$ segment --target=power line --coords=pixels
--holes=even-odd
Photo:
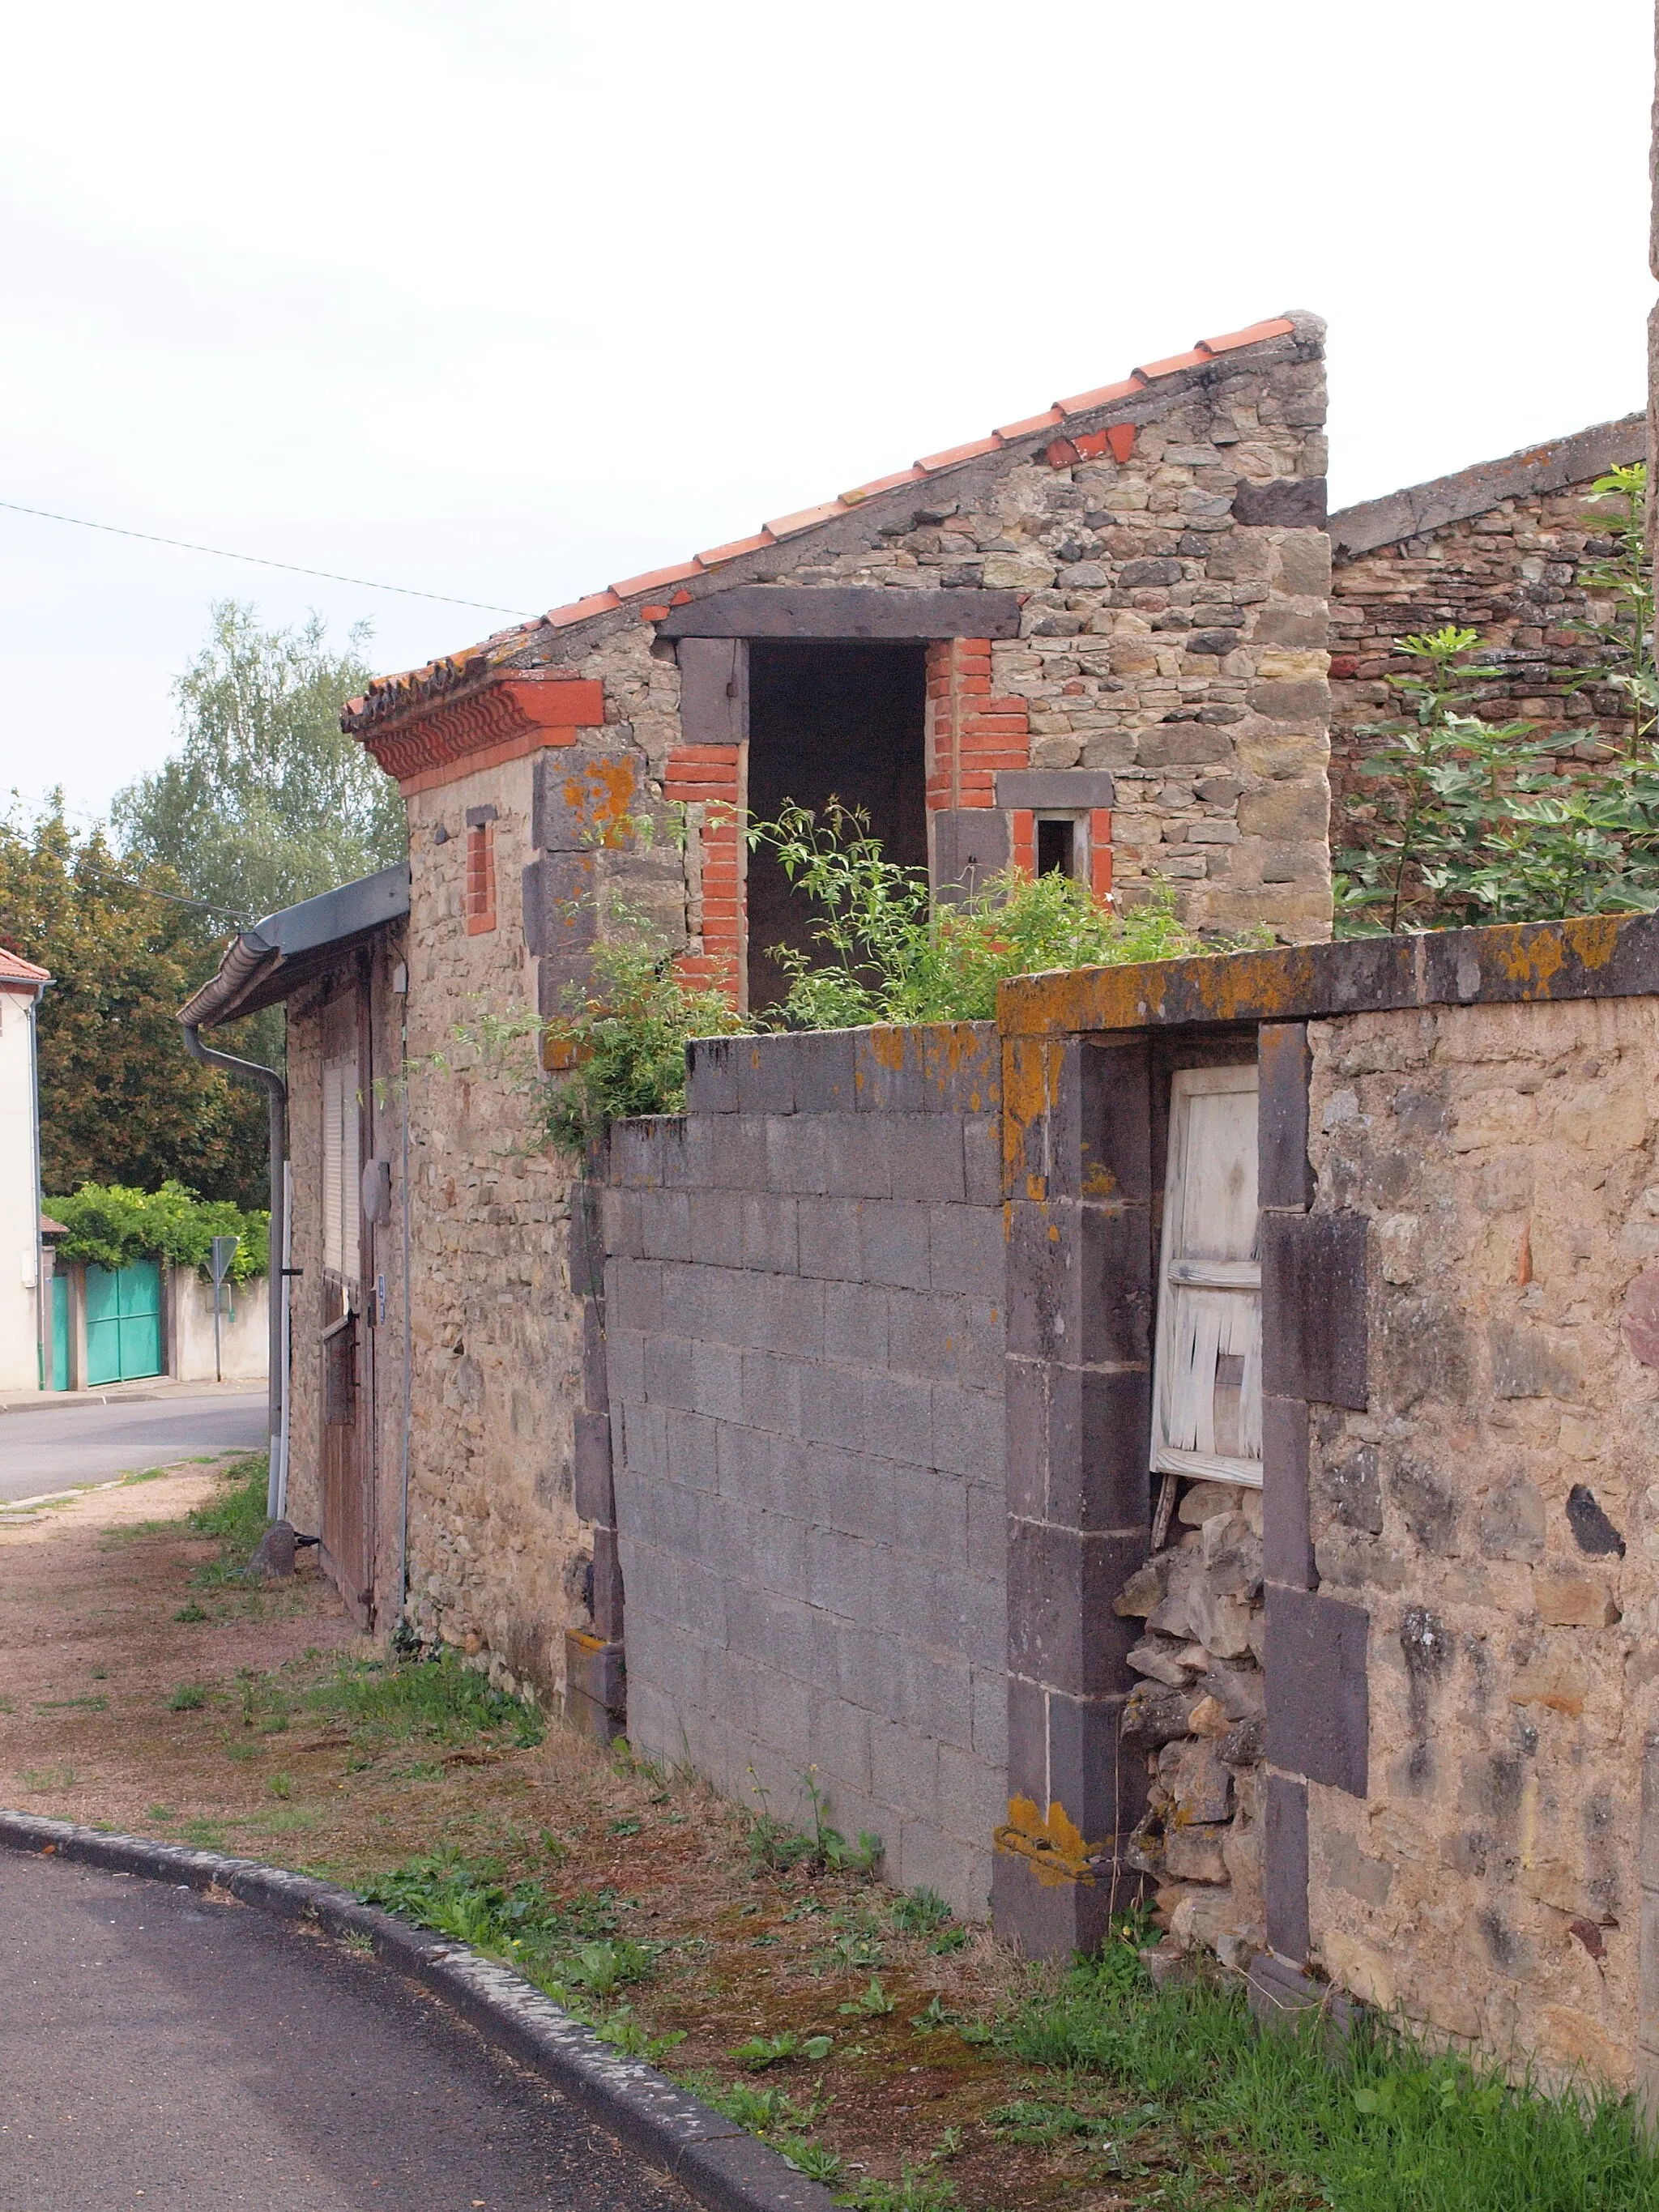
[[[0,499],[0,508],[30,516],[198,553],[333,581],[483,611],[512,615],[522,620],[532,618],[524,611],[401,586],[253,556],[67,515]]]

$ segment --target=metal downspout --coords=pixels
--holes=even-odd
[[[403,1392],[401,1452],[400,1563],[399,1620],[406,1618],[409,1593],[409,1510],[412,1376],[411,1249],[411,1206],[410,1186],[410,1080],[407,1013],[408,969],[404,967],[404,1007],[400,1034],[400,1048],[403,1099],[401,1149],[403,1359]]]
[[[39,985],[27,1007],[32,1163],[34,1223],[34,1294],[39,1370],[43,1382],[47,1371],[48,1330],[51,1325],[44,1267],[45,1243],[40,1224],[44,1207],[40,1127],[38,1030],[40,1007],[46,986]]]
[[[187,1049],[198,1061],[263,1087],[268,1097],[270,1216],[269,1242],[272,1261],[269,1301],[269,1464],[267,1516],[275,1519],[283,1500],[284,1471],[281,1466],[287,1383],[283,1341],[283,1254],[286,1211],[283,1170],[286,1154],[286,1085],[275,1069],[211,1048],[201,1042],[196,1022],[181,1022]]]

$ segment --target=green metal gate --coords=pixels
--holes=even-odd
[[[161,1282],[159,1262],[142,1260],[114,1273],[90,1264],[86,1268],[86,1384],[91,1386],[155,1375],[161,1371]]]
[[[64,1276],[55,1274],[52,1279],[52,1387],[54,1390],[67,1390],[69,1387],[70,1340],[69,1317],[69,1283]]]

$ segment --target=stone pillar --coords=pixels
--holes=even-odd
[[[996,1930],[1039,1956],[1095,1947],[1111,1914],[1138,1894],[1138,1877],[1124,1869],[1123,1851],[1145,1807],[1144,1761],[1121,1747],[1121,1714],[1131,1682],[1125,1662],[1135,1627],[1114,1612],[1113,1599],[1148,1551],[1152,1254],[1150,1054],[1144,1036],[1112,1042],[1008,1037],[1004,1048],[1006,1243],[1009,1729],[1008,1820],[998,1832],[992,1904]]]
[[[582,1406],[575,1416],[574,1488],[576,1513],[593,1528],[592,1631],[567,1630],[565,1715],[585,1733],[606,1742],[626,1731],[623,1581],[617,1547],[605,1332],[605,1249],[600,1188],[590,1161],[590,1172],[571,1187],[569,1269],[572,1292],[583,1299]]]
[[[1308,1145],[1309,1042],[1305,1024],[1268,1024],[1259,1030],[1259,1194],[1263,1297],[1263,1541],[1266,1609],[1266,1740],[1264,1874],[1268,1947],[1250,1967],[1251,2003],[1263,2015],[1316,2001],[1319,1993],[1304,1972],[1310,1946],[1309,1784],[1323,1784],[1365,1796],[1368,1763],[1367,1613],[1320,1595],[1310,1523],[1310,1405],[1320,1402],[1364,1410],[1368,1395],[1365,1286],[1366,1218],[1358,1214],[1316,1212]]]

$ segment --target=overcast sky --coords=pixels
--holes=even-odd
[[[12,3],[4,14],[8,96],[0,135],[0,499],[499,606],[499,614],[281,574],[0,512],[0,795],[63,785],[83,817],[174,743],[171,683],[202,639],[214,597],[251,598],[268,621],[372,619],[377,665],[403,668],[626,574],[673,560],[1216,333],[1295,306],[1329,319],[1334,501],[1340,505],[1631,410],[1644,401],[1649,0],[1395,0],[1385,9],[1310,0],[1057,1],[1028,10],[970,0],[842,0],[831,9],[731,0],[578,9],[561,0],[284,0],[284,5]]]

